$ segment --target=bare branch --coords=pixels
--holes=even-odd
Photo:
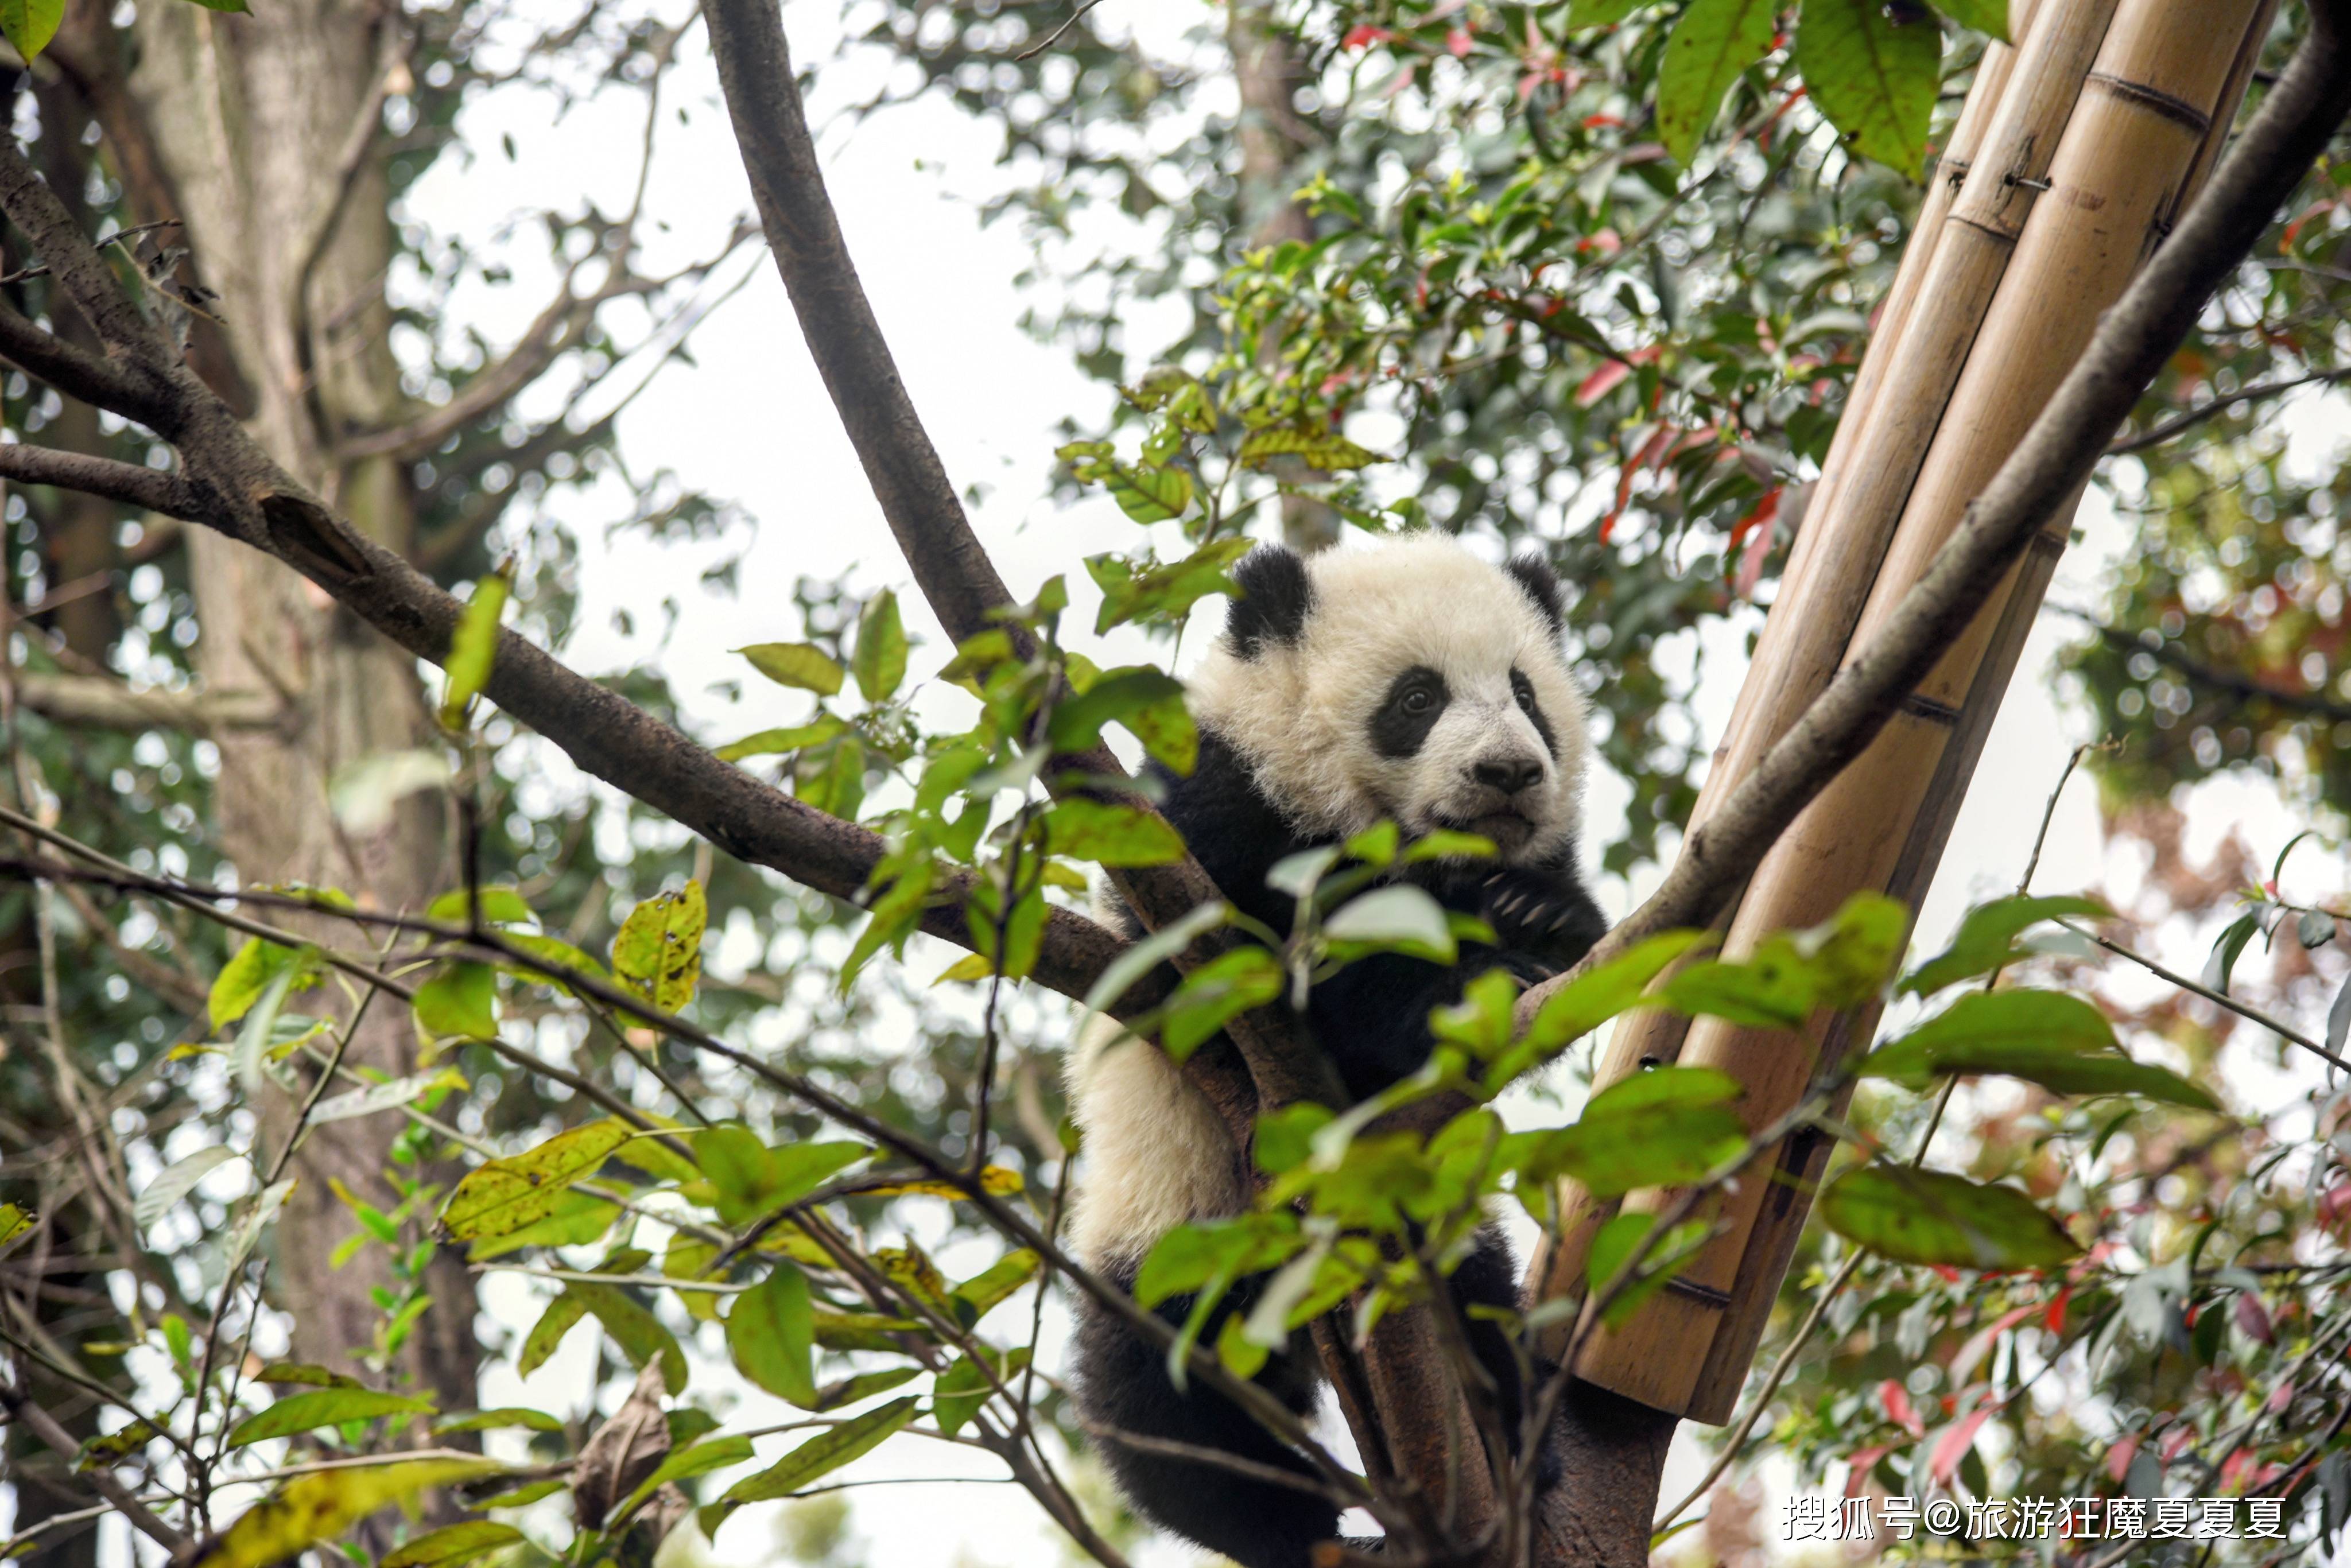
[[[1570,979],[1622,953],[1633,941],[1668,928],[1703,925],[1751,872],[1786,827],[1830,779],[1869,745],[1905,696],[1977,613],[2032,537],[2089,476],[2116,430],[2197,319],[2204,303],[2245,256],[2351,108],[2351,0],[2312,5],[2313,26],[2280,81],[2179,225],[2103,319],[2084,354],[1920,580],[1906,594],[1882,632],[1854,658],[1726,800],[1723,810],[1695,831],[1656,892],[1567,975],[1527,991],[1519,1006],[1525,1020]]]
[[[2152,632],[2134,633],[2108,624],[2087,612],[2068,606],[2053,605],[2050,608],[2078,621],[2119,653],[2143,653],[2179,673],[2192,684],[2249,700],[2269,704],[2287,711],[2340,722],[2351,721],[2351,703],[2331,699],[2319,691],[2288,692],[2245,674],[2198,660],[2173,643]]]
[[[14,443],[0,444],[0,477],[23,485],[50,486],[101,496],[141,509],[185,518],[201,505],[192,486],[175,474],[84,454]]]
[[[117,276],[78,229],[61,202],[21,155],[0,162],[0,202],[34,242],[41,258],[107,348],[110,357],[146,371],[174,358],[163,337],[120,287]],[[53,239],[68,235],[76,243],[52,244]]]
[[[2106,448],[2107,456],[2138,453],[2167,442],[2196,425],[2245,403],[2279,396],[2303,387],[2316,384],[2334,384],[2351,380],[2351,369],[2336,369],[2279,381],[2258,383],[2212,400],[2159,422],[2138,434],[2115,442]]]
[[[167,1524],[102,1466],[84,1472],[81,1478],[131,1525],[170,1552],[178,1553],[189,1545],[188,1538]],[[79,1452],[79,1445],[46,1410],[33,1401],[27,1391],[11,1385],[0,1385],[0,1406],[64,1460],[70,1460]]]
[[[67,395],[154,426],[163,403],[154,388],[117,363],[71,346],[5,304],[0,304],[0,357]]]
[[[167,728],[196,733],[268,727],[280,720],[284,713],[275,694],[246,690],[204,691],[139,690],[108,676],[57,674],[27,674],[17,676],[17,698],[20,705],[59,725],[127,732]]]

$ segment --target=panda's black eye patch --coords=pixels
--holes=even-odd
[[[1545,747],[1556,761],[1559,755],[1559,747],[1552,729],[1541,706],[1531,681],[1521,671],[1513,668],[1510,673],[1510,685],[1515,699],[1536,730]]]
[[[1395,677],[1370,725],[1370,738],[1380,755],[1391,758],[1410,757],[1417,752],[1449,702],[1450,693],[1441,674],[1425,666],[1414,666]]]

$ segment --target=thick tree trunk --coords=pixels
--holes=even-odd
[[[384,29],[398,25],[398,11],[344,0],[298,0],[262,19],[184,5],[141,6],[129,40],[112,32],[97,0],[79,0],[68,65],[105,122],[111,154],[135,200],[180,218],[205,284],[219,292],[217,347],[199,341],[198,369],[250,391],[249,425],[262,444],[387,548],[408,553],[414,517],[406,478],[392,458],[339,465],[331,445],[344,433],[392,422],[403,407],[382,285],[394,248],[381,156],[363,157],[347,183],[337,163],[389,59]],[[270,694],[285,709],[282,725],[219,733],[218,840],[245,882],[336,886],[372,907],[414,909],[453,879],[446,811],[432,796],[413,797],[384,830],[365,835],[346,831],[329,810],[329,780],[371,753],[432,744],[432,724],[413,659],[277,562],[222,537],[191,529],[189,567],[202,630],[196,658],[210,691]],[[290,1314],[297,1357],[338,1365],[369,1351],[384,1318],[370,1292],[393,1281],[387,1250],[371,1247],[338,1271],[327,1260],[353,1228],[331,1185],[390,1207],[384,1145],[400,1124],[389,1118],[350,1123],[304,1146],[290,1171],[300,1179],[277,1227],[271,1294]],[[453,1254],[430,1268],[435,1305],[389,1370],[455,1407],[473,1403],[475,1361],[470,1279]],[[415,1041],[403,1009],[379,1004],[367,1011],[348,1059],[394,1073],[411,1069]],[[280,1096],[265,1121],[264,1150],[273,1155],[287,1134],[292,1109]],[[339,207],[334,231],[312,258],[301,240]]]

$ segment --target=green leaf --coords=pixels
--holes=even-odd
[[[843,1141],[791,1143],[768,1148],[743,1126],[728,1124],[706,1129],[694,1139],[697,1157],[714,1189],[720,1218],[732,1228],[750,1224],[806,1196],[824,1181],[872,1153],[866,1145]]]
[[[2228,994],[2235,964],[2252,937],[2261,930],[2261,918],[2258,911],[2241,917],[2227,927],[2216,941],[2202,977],[2204,986],[2223,995]]]
[[[1715,120],[1724,97],[1743,71],[1767,53],[1773,37],[1781,0],[1692,0],[1668,39],[1659,69],[1656,115],[1659,132],[1669,152],[1685,166]]]
[[[1322,933],[1331,942],[1406,954],[1441,963],[1450,963],[1458,950],[1442,905],[1424,889],[1406,883],[1392,883],[1359,895],[1341,906],[1323,922]]]
[[[603,1236],[622,1211],[616,1204],[574,1188],[558,1193],[548,1216],[506,1234],[475,1239],[466,1249],[467,1261],[478,1262],[530,1248],[548,1248],[590,1244]]]
[[[733,650],[747,658],[759,673],[780,685],[829,696],[838,694],[843,683],[843,673],[839,664],[815,646],[806,643],[767,643],[749,645]]]
[[[186,1197],[208,1173],[228,1161],[242,1157],[238,1152],[218,1145],[200,1149],[163,1170],[142,1190],[134,1206],[134,1219],[141,1229],[151,1228]]]
[[[239,1423],[229,1435],[228,1447],[237,1448],[347,1421],[372,1419],[385,1416],[419,1414],[432,1410],[430,1402],[371,1389],[340,1387],[317,1389],[281,1398],[266,1409]]]
[[[1312,468],[1327,471],[1355,469],[1384,462],[1389,459],[1349,441],[1333,430],[1309,424],[1288,424],[1264,427],[1251,433],[1242,443],[1238,458],[1246,466],[1264,470],[1280,457],[1295,457]]]
[[[537,917],[518,891],[511,887],[494,886],[475,889],[482,925],[534,924]],[[463,887],[451,890],[434,900],[425,912],[427,920],[452,925],[472,925],[468,917],[468,891]]]
[[[851,667],[860,691],[869,705],[885,702],[898,691],[907,668],[908,643],[895,594],[886,588],[871,596],[862,608]]]
[[[1698,1250],[1712,1230],[1709,1222],[1698,1218],[1676,1227],[1641,1258],[1642,1277],[1615,1294],[1603,1314],[1603,1322],[1611,1327],[1620,1326],[1650,1297],[1663,1290]],[[1587,1300],[1596,1301],[1616,1284],[1656,1227],[1656,1216],[1638,1211],[1616,1214],[1595,1234],[1586,1257]]]
[[[1091,1012],[1104,1012],[1146,974],[1184,951],[1196,937],[1224,924],[1230,913],[1228,904],[1213,900],[1193,909],[1175,922],[1123,948],[1109,964],[1085,997],[1084,1007]]]
[[[590,1176],[632,1134],[629,1127],[615,1119],[602,1119],[559,1134],[522,1155],[492,1161],[465,1175],[452,1193],[439,1218],[447,1235],[458,1239],[508,1234],[549,1214],[559,1194],[573,1183]]]
[[[1881,0],[1803,0],[1795,45],[1795,61],[1814,102],[1862,154],[1915,178],[1919,172],[1939,80],[1942,34],[1930,15],[1920,11],[1913,20],[1896,21]]]
[[[789,1496],[871,1450],[910,1422],[918,1406],[918,1399],[905,1396],[847,1421],[800,1445],[770,1468],[735,1484],[721,1499],[726,1503],[739,1504]]]
[[[350,833],[365,836],[381,832],[393,820],[400,801],[412,794],[445,788],[454,781],[455,772],[444,749],[411,748],[370,754],[340,769],[330,778],[328,793],[331,810],[340,824]]]
[[[981,1347],[988,1360],[985,1364],[967,1354],[935,1379],[933,1390],[933,1415],[939,1430],[952,1437],[977,1413],[995,1390],[996,1383],[1010,1379],[1028,1364],[1028,1347],[1021,1346],[1008,1352]]]
[[[216,1033],[246,1015],[260,998],[278,974],[297,963],[299,950],[257,937],[248,937],[220,972],[210,990],[206,1006],[212,1030]]]
[[[1038,1253],[1023,1248],[1007,1254],[981,1273],[954,1287],[950,1300],[958,1309],[957,1315],[967,1328],[976,1325],[987,1313],[1028,1283],[1038,1272],[1041,1260]]]
[[[1937,8],[1964,27],[2005,42],[2011,42],[2010,29],[2010,0],[1936,0]]]
[[[378,1568],[455,1568],[496,1550],[521,1543],[527,1539],[521,1531],[510,1525],[485,1521],[469,1521],[441,1528],[409,1541],[381,1558]]]
[[[496,967],[523,981],[572,990],[568,975],[573,973],[595,980],[608,982],[612,978],[602,964],[567,940],[539,933],[508,932],[501,934],[505,944],[539,961],[537,965],[518,958],[507,958]]]
[[[1047,733],[1056,751],[1082,751],[1098,742],[1102,727],[1173,698],[1180,707],[1185,691],[1180,682],[1156,667],[1140,666],[1103,672],[1081,694],[1064,699],[1053,708]]]
[[[445,1486],[499,1473],[505,1468],[494,1460],[426,1459],[327,1470],[296,1478],[275,1496],[253,1507],[195,1558],[191,1568],[268,1568],[288,1561],[317,1542],[340,1539],[364,1516],[429,1488]]]
[[[501,617],[511,590],[510,570],[504,568],[477,580],[455,630],[444,666],[447,683],[439,716],[443,726],[453,732],[464,728],[467,711],[491,674]]]
[[[1678,1186],[1696,1182],[1746,1145],[1746,1126],[1728,1105],[1743,1092],[1736,1081],[1710,1068],[1664,1066],[1632,1075],[1593,1097],[1577,1124],[1542,1134],[1531,1145],[1523,1165],[1527,1176],[1543,1182],[1572,1175],[1597,1197],[1611,1197],[1643,1187]]]
[[[751,757],[791,752],[829,741],[843,733],[847,724],[828,713],[804,725],[764,730],[716,749],[715,755],[721,760],[734,762]]]
[[[709,1438],[674,1450],[612,1511],[607,1521],[607,1530],[632,1517],[664,1485],[750,1460],[756,1456],[752,1441],[747,1436],[727,1435]]]
[[[1275,1268],[1293,1254],[1301,1241],[1296,1215],[1285,1212],[1249,1214],[1229,1219],[1179,1226],[1167,1232],[1154,1247],[1138,1271],[1133,1293],[1139,1304],[1152,1309],[1175,1295],[1195,1291],[1219,1276],[1230,1279]]]
[[[51,41],[62,21],[64,0],[0,0],[0,31],[28,66]]]
[[[1281,995],[1287,977],[1278,959],[1261,946],[1243,946],[1222,954],[1188,975],[1165,1004],[1159,1033],[1162,1048],[1178,1063],[1241,1012],[1270,1003]]]
[[[434,1424],[433,1430],[436,1435],[517,1427],[543,1432],[561,1432],[564,1423],[550,1413],[528,1407],[502,1406],[456,1415]]]
[[[647,1308],[621,1289],[609,1284],[575,1281],[568,1286],[567,1293],[576,1295],[637,1369],[658,1361],[665,1388],[674,1396],[685,1388],[689,1371],[677,1340]]]
[[[1897,988],[1904,994],[1927,995],[1955,983],[2003,967],[2028,955],[2014,945],[2014,937],[2033,925],[2063,916],[2110,917],[2111,911],[2095,900],[2076,896],[2055,895],[2042,897],[2011,897],[1970,909],[1949,948],[1917,967]]]
[[[2047,1268],[2065,1262],[2081,1250],[2064,1228],[2020,1191],[2003,1186],[1980,1185],[1955,1176],[1899,1166],[1872,1165],[1851,1170],[1825,1189],[1819,1203],[1822,1220],[1840,1235],[1890,1258],[1907,1262],[1993,1270]]]
[[[236,1079],[250,1102],[258,1095],[276,1038],[277,1023],[285,999],[298,985],[308,985],[314,967],[315,954],[307,948],[298,953],[295,963],[277,971],[251,1011],[245,1016],[231,1051],[231,1059]]]
[[[496,1039],[496,971],[491,966],[471,961],[450,961],[436,977],[417,989],[412,1004],[416,1027],[424,1037],[432,1040],[460,1039],[490,1040]]]
[[[1573,0],[1569,13],[1567,26],[1573,30],[1613,25],[1656,0]]]
[[[1128,622],[1174,619],[1186,613],[1198,600],[1210,594],[1238,592],[1227,570],[1255,546],[1246,536],[1213,540],[1180,561],[1161,565],[1146,555],[1140,565],[1114,553],[1086,558],[1083,564],[1104,597],[1095,627],[1098,634]]]
[[[195,4],[206,9],[229,14],[249,14],[250,8],[247,0],[191,0]]]
[[[587,1302],[568,1290],[555,1297],[528,1333],[516,1360],[516,1370],[518,1376],[527,1377],[549,1358],[566,1335],[587,1315]]]
[[[1044,819],[1049,848],[1055,854],[1115,867],[1163,864],[1180,861],[1186,852],[1180,835],[1165,820],[1144,809],[1073,797],[1055,803]]]
[[[2002,1074],[2025,1079],[2062,1094],[2129,1093],[2205,1111],[2220,1108],[2209,1092],[2165,1069],[2137,1062],[2115,1051],[2112,1027],[2094,1005],[2078,997],[2047,990],[2020,989],[1967,996],[1915,1031],[1871,1053],[1861,1072],[1922,1088],[1940,1075]]]
[[[0,1206],[0,1250],[5,1250],[30,1229],[36,1219],[34,1212],[18,1205],[11,1203]]]
[[[674,1014],[692,1000],[700,977],[702,946],[708,910],[701,883],[689,879],[680,890],[662,893],[639,904],[623,923],[611,946],[612,972],[622,986],[663,1012]]]
[[[726,1341],[736,1365],[752,1383],[800,1408],[813,1408],[817,1395],[812,1368],[812,1325],[810,1292],[804,1275],[790,1262],[778,1261],[757,1289],[738,1295],[726,1320]]]
[[[1642,940],[1617,957],[1575,978],[1545,1000],[1536,1013],[1522,1043],[1522,1050],[1496,1067],[1497,1085],[1532,1065],[1537,1059],[1569,1044],[1634,1005],[1656,977],[1678,957],[1714,937],[1705,931],[1671,931]]]

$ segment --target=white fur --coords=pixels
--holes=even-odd
[[[1507,858],[1531,860],[1559,849],[1574,831],[1589,742],[1584,704],[1547,619],[1515,580],[1443,535],[1429,535],[1308,558],[1315,595],[1303,636],[1291,645],[1265,643],[1255,659],[1242,660],[1221,638],[1188,683],[1195,716],[1235,746],[1274,805],[1311,836],[1347,836],[1387,817],[1416,832],[1462,813],[1461,801],[1476,793],[1465,767],[1498,747],[1542,759],[1547,775],[1519,804],[1533,831]],[[1070,1235],[1078,1255],[1092,1265],[1138,1259],[1167,1230],[1186,1222],[1243,1212],[1249,1205],[1228,1129],[1209,1103],[1155,1045],[1128,1037],[1115,1020],[1096,1016],[1081,1030],[1066,1069],[1074,1116],[1085,1136],[1086,1169],[1074,1197]],[[1443,674],[1452,698],[1425,743],[1412,758],[1383,758],[1369,738],[1370,724],[1395,677],[1417,664]],[[1561,753],[1553,759],[1510,688],[1513,667],[1530,680]]]
[[[1265,643],[1254,659],[1243,659],[1220,639],[1189,682],[1193,713],[1235,745],[1276,807],[1310,833],[1346,836],[1387,817],[1417,832],[1458,813],[1469,787],[1465,766],[1499,741],[1543,759],[1547,777],[1521,805],[1532,819],[1533,835],[1506,858],[1531,861],[1556,850],[1573,833],[1590,746],[1584,703],[1547,619],[1516,581],[1446,536],[1427,534],[1375,546],[1323,552],[1306,560],[1315,596],[1303,636],[1292,644]],[[1369,739],[1371,721],[1396,675],[1419,664],[1443,674],[1452,698],[1426,743],[1410,758],[1383,758]],[[1511,694],[1511,669],[1527,676],[1561,751],[1553,760]]]

